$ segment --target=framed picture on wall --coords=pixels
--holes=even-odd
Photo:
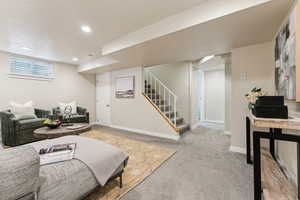
[[[130,98],[134,98],[135,96],[135,77],[133,76],[129,76],[125,77],[120,77],[116,78],[115,88],[116,86],[115,94],[116,98],[122,99],[123,98],[127,99]]]
[[[276,37],[275,50],[275,81],[276,91],[277,95],[284,96],[288,100],[294,100],[300,101],[300,89],[297,85],[297,83],[300,84],[300,77],[299,70],[296,69],[300,66],[300,58],[299,60],[300,47],[298,39],[298,35],[300,34],[299,17],[300,15],[299,10],[299,6],[292,10],[292,11],[288,19],[279,32]]]

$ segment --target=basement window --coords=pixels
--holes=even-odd
[[[13,56],[13,55],[9,57],[9,76],[13,78],[32,79],[45,80],[49,80],[54,78],[54,75],[53,64],[47,62],[35,60],[27,58],[15,56]]]

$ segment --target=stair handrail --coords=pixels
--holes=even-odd
[[[171,90],[158,78],[151,72],[147,72],[153,77],[155,78],[153,79],[156,79],[164,88],[168,90],[168,92],[172,94],[176,99],[178,98],[176,94]]]
[[[154,78],[154,84],[155,92],[157,89],[157,83],[159,84],[157,93],[160,95],[161,89],[160,90],[161,86],[163,89],[163,93],[164,101],[163,106],[165,106],[166,98],[166,89],[168,93],[169,94],[168,99],[169,107],[170,109],[172,105],[173,106],[174,116],[175,117],[171,117],[171,108],[169,111],[169,115],[168,117],[164,110],[163,112],[159,106],[156,106],[161,112],[167,118],[169,122],[170,123],[177,128],[177,99],[178,99],[177,95],[164,84],[160,79],[155,76],[152,72],[144,70],[145,74],[144,79],[144,84],[146,83],[145,81],[147,81],[147,84],[152,84]],[[156,105],[156,103],[151,99],[150,99],[152,102],[153,103]],[[146,87],[144,87],[145,89],[145,94],[146,92]],[[173,100],[173,104],[171,102],[172,98]],[[173,122],[172,120],[173,118]]]

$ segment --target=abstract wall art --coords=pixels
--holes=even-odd
[[[284,96],[286,100],[288,100],[300,102],[300,55],[300,5],[298,4],[291,12],[286,21],[282,26],[276,37],[275,46],[275,81],[276,91],[277,95]]]
[[[288,19],[287,23],[283,25],[282,29],[281,29],[276,38],[275,49],[275,62],[276,60],[275,76],[276,90],[278,95],[283,96],[289,100],[296,100],[296,9],[294,9]]]

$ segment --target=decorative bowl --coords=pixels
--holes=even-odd
[[[48,127],[52,129],[58,128],[62,123],[62,122],[58,120],[53,120],[55,121],[51,120],[48,120],[44,121],[44,124]]]

